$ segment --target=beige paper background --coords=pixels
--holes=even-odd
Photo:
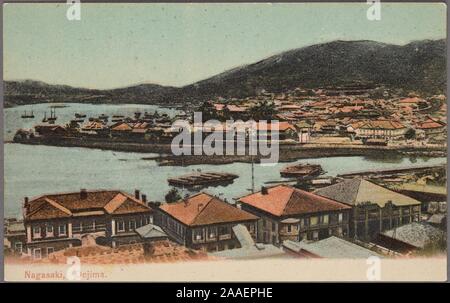
[[[255,260],[234,261],[230,260],[222,261],[204,261],[164,264],[156,263],[129,265],[81,265],[81,271],[84,276],[83,281],[138,281],[161,282],[178,282],[199,281],[209,282],[232,281],[287,281],[291,282],[304,281],[368,281],[367,274],[369,267],[365,259],[351,260],[319,259],[295,259],[291,260],[261,259]],[[381,281],[447,281],[447,261],[446,257],[432,258],[394,259],[381,260]],[[50,273],[57,272],[63,276],[67,270],[69,265],[41,265],[19,264],[5,264],[5,280],[10,281],[37,281],[36,278],[30,278],[31,273]],[[68,281],[58,279],[43,279],[40,281]],[[94,274],[104,276],[89,279]]]

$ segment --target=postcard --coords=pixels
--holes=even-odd
[[[143,281],[150,282],[203,281],[443,281],[447,279],[447,110],[446,6],[441,3],[384,3],[377,0],[353,3],[93,3],[76,0],[56,3],[4,3],[3,8],[3,162],[4,264],[6,281]],[[214,294],[182,289],[179,296],[208,298]],[[223,290],[228,295],[253,295],[252,290]]]

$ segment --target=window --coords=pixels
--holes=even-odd
[[[135,220],[130,220],[129,223],[129,229],[130,231],[135,230],[136,226],[136,224]]]
[[[287,231],[290,233],[292,230],[292,226],[289,224],[287,227]]]
[[[54,248],[52,247],[48,247],[47,250],[47,257],[54,252]]]
[[[34,259],[41,259],[41,249],[39,248],[35,248],[33,251],[33,255]]]
[[[66,225],[59,225],[58,230],[59,235],[62,236],[66,235]]]
[[[318,231],[313,231],[312,235],[313,239],[314,240],[318,240],[319,236],[319,235]]]
[[[54,233],[53,232],[53,226],[51,225],[47,225],[46,228],[46,236],[48,237],[52,237]]]
[[[82,230],[82,224],[78,222],[79,223],[74,223],[73,226],[73,231],[76,232],[81,232]]]
[[[341,213],[339,213],[338,218],[338,222],[342,222],[343,220],[343,214]]]
[[[229,232],[231,232],[229,227],[227,226],[222,226],[220,227],[219,228],[219,235],[227,235],[231,233]]]
[[[318,217],[311,217],[310,220],[310,225],[313,226],[318,224]]]
[[[125,230],[125,225],[124,221],[118,221],[117,224],[117,231],[120,232],[124,232]]]
[[[273,222],[271,222],[272,233],[273,232],[277,231],[276,230],[276,224]]]
[[[210,239],[214,239],[216,236],[216,228],[212,227],[208,228],[208,236]]]
[[[324,224],[328,224],[329,222],[329,215],[325,215],[323,216],[322,217],[322,223]]]
[[[36,238],[40,238],[41,236],[41,228],[39,226],[35,226],[34,228],[33,226],[33,237]]]
[[[22,242],[16,242],[15,245],[15,251],[19,253],[22,253],[23,246]]]
[[[194,232],[194,240],[202,240],[203,238],[203,233],[201,229],[195,229]]]

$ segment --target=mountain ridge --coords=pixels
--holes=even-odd
[[[338,85],[356,81],[367,82],[388,87],[419,91],[426,94],[445,93],[446,85],[446,39],[431,40],[416,40],[402,46],[369,40],[337,40],[284,51],[252,63],[233,68],[203,80],[180,87],[146,83],[137,84],[120,88],[102,89],[79,88],[66,85],[54,85],[35,80],[13,81],[4,81],[5,106],[47,102],[78,102],[101,103],[137,103],[166,105],[187,102],[195,103],[218,97],[231,98],[241,98],[256,95],[261,91],[280,92],[298,87],[311,88]]]

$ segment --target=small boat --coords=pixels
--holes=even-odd
[[[86,118],[86,114],[75,113],[75,117],[78,118]]]
[[[293,165],[287,166],[280,171],[280,175],[283,177],[293,177],[298,178],[311,177],[320,175],[324,173],[321,166],[317,164],[297,164]]]
[[[74,119],[69,122],[80,123],[84,122],[84,119]]]
[[[109,118],[110,117],[104,114],[101,114],[98,118],[101,120],[108,120]]]
[[[20,117],[24,119],[30,118],[34,118],[35,117],[33,112],[32,110],[30,114],[27,114],[26,110],[23,115]]]

